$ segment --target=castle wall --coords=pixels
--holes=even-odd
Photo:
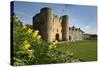
[[[42,37],[42,38],[48,42],[52,42],[56,40],[61,41],[59,40],[72,41],[82,40],[83,38],[83,33],[80,29],[73,27],[69,27],[68,19],[69,21],[69,19],[67,15],[61,16],[57,16],[53,14],[52,9],[48,8],[43,8],[39,11],[41,12],[37,14],[33,17],[33,29],[38,30],[41,32],[39,33]]]
[[[58,40],[62,40],[62,31],[61,33],[62,28],[61,24],[62,20],[61,17],[55,16],[54,15],[53,22],[53,40],[57,40],[56,36],[57,34],[59,38],[58,39]]]
[[[71,36],[70,42],[71,41],[83,40],[83,32],[78,28],[72,28],[74,27],[70,28],[69,32],[69,36]]]

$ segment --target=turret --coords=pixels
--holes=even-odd
[[[43,8],[40,10],[40,12],[41,16],[43,24],[44,24],[44,31],[42,32],[45,32],[44,35],[45,40],[47,40],[47,42],[52,42],[53,39],[52,38],[53,33],[52,35],[53,31],[52,33],[52,26],[53,24],[52,19],[53,21],[53,16],[52,9],[47,7]]]
[[[63,15],[65,16],[62,16],[62,40],[66,40],[69,41],[69,25],[68,20],[69,20],[67,15]]]

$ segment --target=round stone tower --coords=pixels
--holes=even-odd
[[[62,16],[62,40],[67,41],[69,41],[69,28],[68,17],[69,16],[66,15]]]
[[[42,19],[44,24],[42,25],[45,27],[43,31],[44,32],[45,40],[47,40],[47,42],[52,42],[53,38],[52,40],[53,36],[52,37],[53,33],[52,30],[53,32],[52,28],[54,27],[52,27],[53,23],[52,20],[53,22],[53,16],[52,9],[47,7],[46,7],[44,8],[43,8],[40,10],[41,16]]]

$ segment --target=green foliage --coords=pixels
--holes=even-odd
[[[74,61],[78,60],[74,58],[73,57],[71,53],[63,53],[63,52],[56,49],[57,47],[57,41],[54,42],[49,44],[41,39],[41,37],[38,33],[40,32],[37,30],[33,30],[29,28],[24,24],[25,25],[20,25],[18,18],[14,18],[13,25],[14,26],[13,29],[13,50],[14,48],[13,55],[14,55],[12,59],[12,62],[14,66],[23,65],[39,64],[45,64],[58,63],[69,62],[73,62],[74,59]]]

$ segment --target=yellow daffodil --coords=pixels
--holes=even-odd
[[[23,43],[23,49],[27,49],[32,46],[27,42],[29,41],[25,40]]]
[[[39,34],[37,37],[38,40],[42,38],[41,37]]]
[[[49,45],[49,49],[52,49],[53,45]]]
[[[32,33],[33,31],[33,30],[29,28],[28,31],[28,33]]]
[[[39,31],[37,29],[36,31],[34,31],[32,36],[34,37],[32,38],[36,38],[38,34]],[[40,37],[40,36],[39,35],[39,37]]]
[[[54,49],[55,48],[58,46],[54,45]]]
[[[40,32],[37,30],[33,32],[38,33]]]
[[[57,40],[53,42],[49,45],[49,49],[56,48],[57,46],[58,41]]]
[[[49,49],[52,49],[57,47],[56,44],[51,44],[50,46],[49,44]]]
[[[25,44],[29,42],[27,41],[26,39],[23,43]]]
[[[53,42],[54,45],[57,43]]]
[[[24,44],[24,47],[23,45],[24,49],[28,49],[30,46],[31,48],[30,44]]]

